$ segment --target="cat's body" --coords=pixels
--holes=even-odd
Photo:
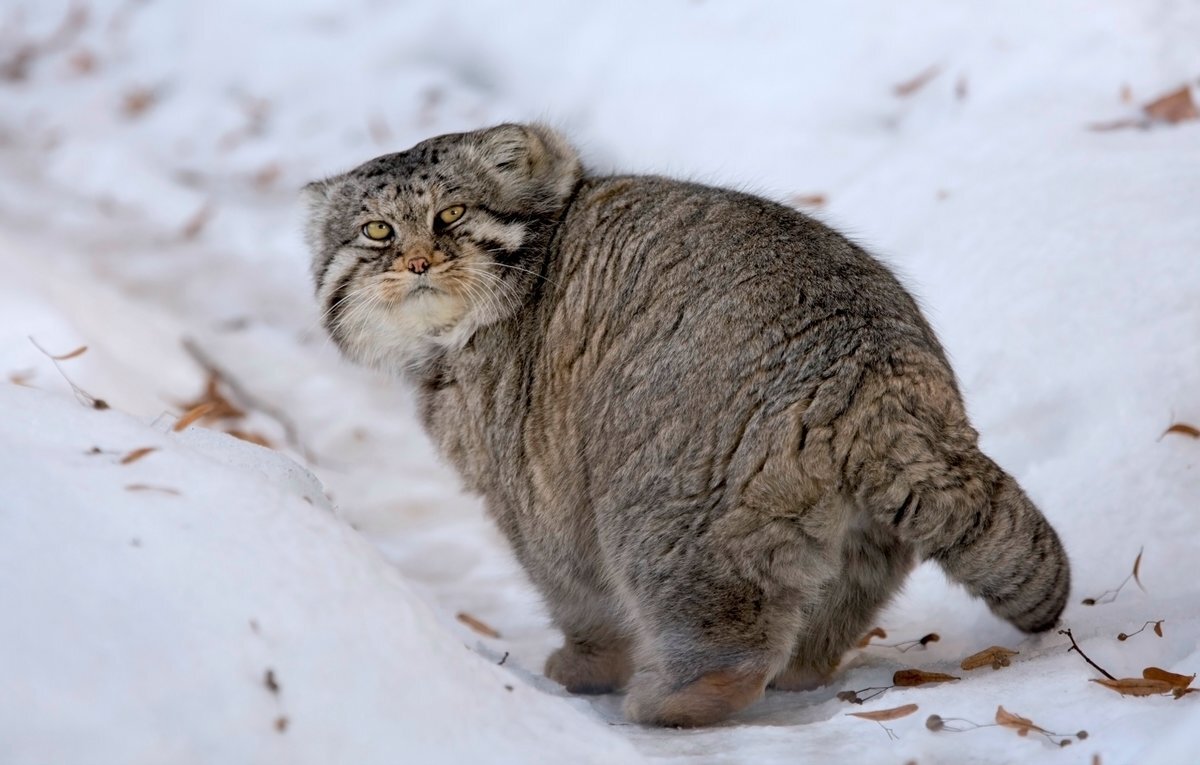
[[[442,137],[317,185],[310,237],[317,254],[317,280],[332,335],[350,356],[403,371],[419,385],[423,421],[434,442],[485,501],[567,637],[546,672],[576,692],[604,692],[628,686],[627,713],[640,722],[692,725],[717,721],[756,699],[768,682],[793,689],[826,679],[919,559],[932,558],[1003,617],[1027,631],[1045,630],[1056,622],[1069,588],[1067,560],[1052,529],[1009,476],[979,451],[943,351],[915,304],[887,269],[836,232],[795,211],[752,196],[653,177],[586,177],[569,147],[546,129],[503,126],[490,131]],[[344,239],[366,220],[387,221],[393,239],[365,245],[382,268]],[[364,308],[374,279],[404,285],[382,304]],[[441,317],[421,330],[408,311]],[[465,223],[439,227],[440,210]]]

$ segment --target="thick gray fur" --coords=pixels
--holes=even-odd
[[[1034,633],[1055,626],[1069,592],[1069,563],[1056,533],[1011,477],[980,451],[943,350],[909,294],[883,265],[840,234],[801,213],[755,196],[657,177],[589,175],[565,140],[541,125],[505,125],[478,132],[441,136],[308,187],[313,271],[329,334],[350,358],[402,374],[416,385],[427,433],[498,522],[567,639],[547,663],[547,673],[578,693],[628,689],[626,711],[635,721],[699,725],[726,717],[758,695],[768,680],[788,689],[827,679],[919,560],[930,559],[1017,628]],[[380,244],[359,233],[369,220],[389,223],[396,236]],[[460,221],[435,232],[437,212],[458,204],[467,208]],[[405,270],[415,256],[433,262],[425,274]]]

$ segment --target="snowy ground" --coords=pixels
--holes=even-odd
[[[1189,763],[1200,745],[1200,696],[1127,698],[1086,681],[1097,676],[1058,634],[1026,640],[925,568],[881,620],[891,643],[937,631],[940,641],[908,651],[872,646],[852,659],[834,687],[807,694],[773,694],[726,726],[686,733],[623,725],[616,698],[573,699],[538,674],[557,637],[498,535],[432,452],[399,385],[341,362],[316,329],[294,191],[304,181],[439,133],[512,119],[545,118],[574,136],[595,167],[667,173],[749,189],[783,200],[823,195],[814,211],[888,259],[920,297],[952,356],[985,448],[1020,479],[1062,533],[1075,564],[1075,593],[1065,619],[1091,658],[1120,677],[1152,665],[1187,674],[1200,671],[1200,589],[1193,560],[1200,537],[1200,440],[1162,432],[1174,422],[1200,423],[1200,120],[1096,132],[1089,125],[1140,118],[1140,105],[1200,78],[1200,7],[1189,0],[994,4],[937,2],[561,4],[333,2],[87,2],[73,18],[62,0],[7,0],[0,12],[0,374],[34,389],[0,383],[0,762],[769,762],[1072,763]],[[259,404],[243,418],[174,433],[170,424],[203,391],[206,374],[182,345],[186,337]],[[998,704],[1058,733],[1091,733],[1066,749],[1001,728],[933,733],[923,725],[930,714],[990,723]],[[905,666],[963,675],[957,683],[892,691],[858,708],[835,699],[836,691],[882,685]],[[61,368],[111,410],[85,409],[29,336],[54,353],[90,347]],[[1009,669],[958,671],[962,657],[993,644],[1020,650]],[[1122,582],[1141,547],[1143,593],[1131,582],[1110,605],[1079,604]],[[910,703],[920,711],[881,726],[843,714]],[[213,431],[234,428],[260,434],[316,476],[274,453]],[[485,638],[454,619],[463,611],[501,633]],[[1114,637],[1163,618],[1163,636]],[[159,449],[124,466],[121,455],[148,445]],[[907,95],[894,88],[933,72]]]

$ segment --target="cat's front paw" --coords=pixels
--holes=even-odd
[[[726,668],[705,673],[695,680],[681,686],[671,678],[661,676],[652,671],[640,672],[633,682],[624,704],[626,718],[641,724],[668,727],[699,727],[721,722],[747,706],[762,696],[766,682],[765,671],[745,668]]]
[[[568,640],[562,647],[554,651],[548,658],[545,665],[544,674],[564,686],[569,692],[579,694],[606,694],[622,689],[627,683],[632,673],[632,667],[629,655],[624,646],[597,646],[593,644]]]
[[[773,679],[769,685],[772,689],[784,691],[811,691],[831,683],[834,675],[833,671],[825,672],[809,667],[789,667]]]

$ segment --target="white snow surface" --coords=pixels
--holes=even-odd
[[[824,194],[818,214],[888,261],[920,299],[950,353],[985,449],[1014,474],[1059,530],[1074,561],[1074,593],[1064,619],[1090,658],[1120,677],[1153,666],[1189,675],[1200,670],[1200,440],[1162,432],[1174,422],[1200,424],[1200,122],[1101,132],[1087,126],[1139,116],[1139,104],[1200,78],[1200,6],[1191,0],[1008,3],[860,0],[836,3],[390,3],[372,0],[183,3],[88,0],[80,29],[65,28],[66,0],[8,0],[0,11],[0,374],[0,418],[0,763],[270,762],[1059,763],[1186,763],[1200,761],[1200,696],[1126,698],[1087,681],[1098,676],[1059,634],[1022,637],[926,565],[879,620],[891,643],[937,631],[941,640],[906,652],[877,645],[853,654],[833,686],[809,693],[774,693],[726,724],[699,731],[649,730],[622,722],[618,697],[574,698],[539,673],[558,637],[502,539],[421,434],[403,385],[341,361],[317,328],[296,197],[298,185],[435,134],[517,119],[544,119],[571,135],[596,169],[662,173],[754,191],[778,199]],[[206,374],[182,348],[185,337],[295,427],[297,449],[278,420],[260,408],[236,424],[279,445],[273,452],[198,425],[174,433],[173,420],[202,390]],[[958,733],[925,729],[928,715],[991,723],[998,704],[1058,733],[1090,732],[1067,748],[996,726]],[[902,667],[954,672],[962,681],[888,692],[860,707],[836,700],[836,691],[883,685]],[[82,405],[30,337],[55,354],[86,344],[88,352],[59,364],[75,384],[113,407],[101,412]],[[962,657],[993,644],[1020,650],[1011,668],[958,671]],[[920,711],[882,727],[844,714],[910,703]],[[1131,581],[1112,603],[1089,607],[1079,601],[1120,585],[1142,548],[1141,590]],[[484,638],[453,618],[464,611],[502,635]],[[937,74],[906,97],[893,90],[933,66]],[[1115,638],[1161,618],[1164,633]],[[146,445],[159,449],[128,465],[120,456]],[[38,45],[24,66],[9,66],[29,41]]]

